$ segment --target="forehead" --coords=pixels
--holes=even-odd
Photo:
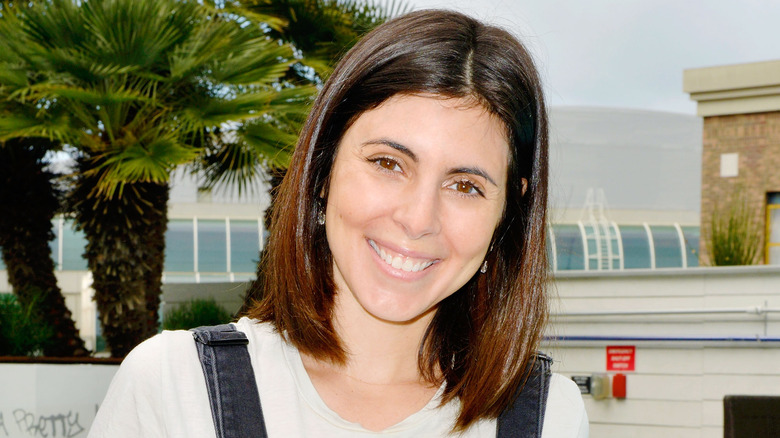
[[[409,148],[428,149],[479,155],[492,151],[501,157],[501,162],[508,165],[509,145],[506,126],[499,118],[491,113],[474,97],[454,98],[431,94],[399,94],[388,99],[378,106],[361,114],[352,122],[343,136],[342,141],[353,142],[359,138],[365,141],[367,137],[384,138],[401,142]]]

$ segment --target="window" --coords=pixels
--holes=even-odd
[[[227,249],[226,220],[197,220],[198,231],[197,250],[198,254],[196,271],[205,272],[228,272],[227,259]]]
[[[168,229],[166,233],[166,245],[164,271],[183,272],[195,272],[194,255],[193,219],[186,219],[184,220],[170,220],[168,223]],[[166,277],[170,282],[168,275]]]
[[[258,220],[230,220],[230,256],[231,264],[230,271],[235,272],[245,272],[252,273],[256,272],[260,249],[259,230]]]
[[[680,237],[675,226],[651,226],[656,259],[656,268],[665,268],[669,267],[680,268],[683,266],[682,257],[683,254],[680,242]]]
[[[577,225],[561,224],[554,224],[553,229],[557,253],[556,257],[557,261],[557,270],[581,270],[585,269],[585,263],[582,233]]]
[[[767,207],[766,218],[767,228],[766,235],[765,264],[780,265],[780,192],[767,193]]]
[[[64,270],[88,270],[88,264],[86,260],[83,256],[87,243],[87,241],[83,231],[76,231],[74,227],[74,220],[65,218],[62,229],[62,253],[61,268]],[[54,252],[54,259],[57,259],[56,252]]]
[[[651,258],[650,247],[647,232],[643,226],[619,226],[622,242],[624,258],[624,269],[643,268],[651,268]]]

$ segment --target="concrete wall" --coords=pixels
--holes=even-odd
[[[71,364],[32,364],[0,363],[0,437],[5,438],[62,437],[85,437],[93,421],[99,405],[102,401],[112,378],[118,369],[117,365]]]
[[[606,373],[606,345],[632,345],[636,347],[635,371],[627,373],[627,399],[596,400],[589,395],[583,395],[590,419],[592,437],[696,437],[719,438],[723,436],[723,396],[729,394],[780,395],[780,269],[773,267],[742,267],[738,268],[705,268],[648,272],[631,272],[559,274],[557,281],[559,294],[550,334],[558,339],[547,343],[546,348],[556,359],[555,370],[567,376]]]

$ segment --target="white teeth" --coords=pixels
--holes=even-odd
[[[417,272],[425,269],[433,264],[433,261],[421,262],[416,263],[412,260],[408,258],[403,258],[399,256],[394,257],[383,249],[379,248],[377,244],[372,240],[368,240],[370,246],[371,246],[384,262],[396,269],[399,269],[408,272]]]

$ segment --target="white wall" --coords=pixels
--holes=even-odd
[[[634,272],[559,274],[557,281],[559,296],[550,333],[560,339],[548,343],[546,348],[556,359],[555,370],[567,376],[606,372],[606,345],[636,345],[635,371],[627,373],[627,399],[594,400],[590,395],[583,395],[591,422],[591,437],[700,437],[723,437],[723,396],[729,394],[780,395],[780,268],[761,267],[717,268]]]
[[[85,437],[93,421],[99,405],[103,399],[109,384],[118,368],[116,365],[101,365],[81,364],[73,365],[0,363],[0,437],[22,438],[35,437]]]

